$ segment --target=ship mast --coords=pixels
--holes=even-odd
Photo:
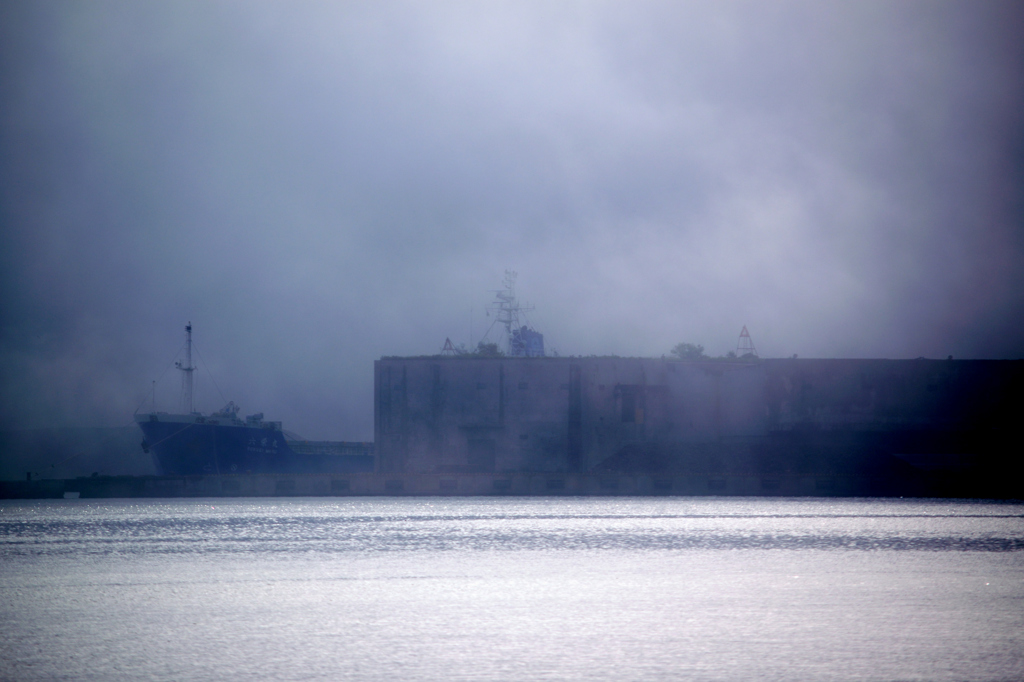
[[[496,322],[505,327],[505,337],[506,341],[504,351],[509,355],[513,355],[513,330],[519,329],[519,314],[521,310],[515,297],[514,287],[517,273],[509,270],[505,270],[504,289],[496,291],[496,300],[487,309],[495,314]]]
[[[192,327],[190,321],[186,327],[186,354],[184,364],[180,361],[176,362],[175,365],[182,373],[182,400],[184,412],[190,415],[193,411],[193,373],[196,369],[192,364]]]
[[[508,356],[543,356],[543,336],[528,327],[525,313],[532,311],[532,307],[521,306],[516,298],[515,291],[516,271],[505,270],[504,289],[496,291],[496,299],[488,308],[489,313],[493,312],[495,316],[495,323],[505,326],[506,347],[505,351]]]

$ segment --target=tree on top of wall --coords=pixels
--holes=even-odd
[[[701,360],[708,359],[704,352],[704,347],[698,344],[684,343],[680,343],[671,349],[671,354],[682,360]]]
[[[474,354],[474,355],[482,357],[503,357],[504,355],[497,343],[491,342],[487,343],[480,341]]]

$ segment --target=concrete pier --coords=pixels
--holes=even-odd
[[[281,475],[236,475],[183,477],[123,476],[0,482],[0,499],[49,499],[243,497],[486,496],[728,496],[847,497],[865,496],[942,497],[1008,499],[1024,497],[1024,492],[1018,480],[988,477],[981,472],[951,473],[920,470],[915,475],[894,479],[852,475],[774,474],[770,475],[700,474],[641,474],[589,473],[421,474]]]

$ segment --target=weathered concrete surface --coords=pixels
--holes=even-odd
[[[764,360],[753,362],[693,362],[624,358],[384,358],[375,363],[375,431],[379,473],[433,474],[480,473],[607,473],[693,477],[808,477],[887,482],[888,488],[911,490],[940,475],[972,481],[971,490],[1021,491],[1019,426],[1024,390],[1024,361],[886,360]],[[855,488],[869,494],[879,486]]]

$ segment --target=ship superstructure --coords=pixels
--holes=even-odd
[[[496,291],[496,299],[488,308],[489,313],[494,313],[495,323],[504,327],[506,340],[505,355],[513,357],[541,357],[545,356],[543,335],[532,328],[529,324],[526,313],[532,311],[532,307],[520,305],[515,293],[516,272],[506,270],[502,289]]]

